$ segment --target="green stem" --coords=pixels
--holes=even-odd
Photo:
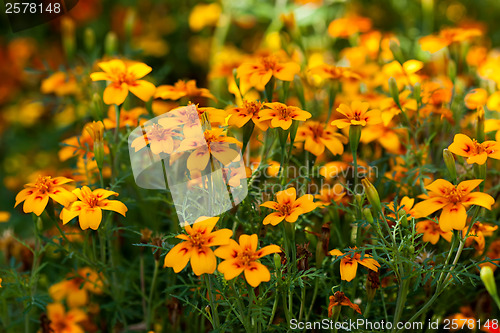
[[[146,326],[148,330],[150,329],[151,321],[154,315],[153,312],[153,305],[152,307],[153,300],[153,296],[156,285],[157,275],[158,275],[159,261],[155,259],[155,263],[152,282],[148,299],[147,306]]]
[[[397,324],[400,320],[406,303],[406,300],[411,279],[407,278],[402,282],[402,284],[399,290],[397,300],[395,313],[393,321],[393,325],[395,328]]]
[[[213,319],[212,325],[213,325],[214,330],[218,330],[220,326],[219,313],[218,315],[217,305],[215,304],[215,300],[213,294],[213,288],[210,274],[206,274],[204,277],[209,295],[209,300],[211,312]]]

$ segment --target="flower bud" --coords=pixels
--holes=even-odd
[[[457,67],[454,61],[453,60],[449,60],[448,65],[448,75],[451,81],[454,82],[456,78],[457,74]]]
[[[485,139],[485,127],[484,129],[485,121],[485,113],[484,108],[485,107],[481,106],[477,109],[477,132],[476,137],[478,142],[482,143]]]
[[[493,297],[497,297],[497,289],[494,276],[494,272],[490,266],[483,266],[481,269],[480,273],[480,277],[484,284],[489,294]]]
[[[363,210],[363,214],[366,220],[371,224],[375,223],[374,222],[374,220],[370,209],[368,208],[364,208]]]
[[[106,35],[105,40],[105,51],[106,55],[113,55],[117,53],[118,47],[118,39],[116,33],[115,33],[111,31]]]
[[[95,49],[95,45],[96,39],[94,30],[91,28],[87,27],[84,32],[84,44],[86,51],[90,53]]]
[[[364,188],[368,200],[372,206],[375,213],[378,215],[378,213],[382,213],[382,208],[379,195],[378,192],[371,182],[366,178],[365,178],[361,181]]]
[[[443,157],[446,167],[451,178],[454,182],[457,178],[457,174],[454,156],[453,155],[448,149],[443,149]]]
[[[413,87],[413,97],[417,102],[417,104],[420,104],[421,102],[421,87],[420,83],[417,82]]]
[[[396,104],[400,107],[399,95],[399,91],[396,80],[394,77],[390,77],[388,81],[389,91],[391,96],[394,100]]]
[[[275,266],[278,271],[281,269],[281,257],[278,253],[274,253],[273,259],[274,261]]]
[[[398,212],[399,220],[403,228],[404,226],[404,228],[408,227],[408,218],[405,210],[404,209],[400,209]]]
[[[93,145],[94,155],[99,170],[102,170],[104,157],[104,151],[103,138],[104,126],[101,121],[97,122],[94,121],[85,125],[84,129],[91,137],[93,141]]]
[[[72,19],[68,17],[63,17],[61,20],[61,31],[63,48],[66,56],[70,61],[73,57],[75,52],[75,25]]]
[[[36,227],[38,231],[42,231],[43,229],[43,220],[39,217],[37,217],[36,223]]]

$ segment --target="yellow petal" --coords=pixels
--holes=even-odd
[[[82,208],[81,212],[79,215],[79,219],[80,227],[84,230],[85,230],[90,227],[91,229],[96,230],[97,230],[102,220],[102,210],[97,207],[93,208],[87,207],[86,208]]]
[[[203,247],[201,248],[193,248],[191,256],[191,266],[194,273],[198,276],[205,274],[210,274],[214,273],[217,265],[217,261],[213,251],[208,247]]]
[[[253,262],[245,268],[244,273],[246,279],[249,284],[254,288],[258,286],[261,282],[265,282],[270,281],[270,275],[269,271],[266,266],[258,262]]]
[[[191,258],[192,248],[189,242],[181,242],[173,247],[167,254],[164,261],[164,267],[172,267],[175,273],[180,272],[187,264]]]
[[[206,244],[209,246],[218,246],[228,244],[231,236],[233,234],[232,230],[226,229],[221,229],[211,233],[207,236],[207,240]]]
[[[125,100],[128,94],[128,86],[125,82],[120,85],[113,83],[112,83],[104,90],[103,99],[105,104],[111,105],[112,104],[121,105]]]
[[[449,204],[443,208],[443,210],[439,218],[439,225],[442,231],[448,232],[454,229],[456,230],[460,230],[464,229],[466,223],[467,215],[465,207],[461,204]]]
[[[214,252],[215,255],[220,258],[225,259],[233,259],[237,257],[238,255],[242,250],[240,246],[235,240],[231,239],[230,239],[228,244],[218,247]]]
[[[98,204],[101,209],[114,211],[124,216],[128,210],[128,208],[121,202],[117,200],[109,200],[105,199]]]
[[[476,205],[489,209],[490,211],[492,206],[495,202],[495,199],[491,196],[488,194],[480,192],[473,192],[471,193],[470,193],[466,196],[462,198],[461,203],[466,207],[470,206],[471,205]]]
[[[255,255],[259,258],[268,255],[272,253],[280,253],[281,251],[280,247],[276,245],[268,245],[255,252]]]
[[[236,258],[232,258],[232,259],[225,260],[219,264],[217,269],[220,273],[224,274],[224,278],[227,280],[230,280],[240,275],[242,271],[243,273],[244,267],[240,262],[240,260]]]
[[[132,94],[133,94],[145,102],[149,101],[153,96],[155,92],[156,88],[153,84],[147,81],[143,80],[138,80],[134,82],[129,84],[128,88]]]
[[[258,242],[258,236],[255,234],[249,235],[241,234],[239,238],[239,243],[243,251],[246,249],[249,249],[255,252],[257,248]]]
[[[340,267],[341,279],[349,282],[350,281],[354,279],[356,275],[358,265],[356,261],[347,259],[342,259],[340,265]]]
[[[128,67],[128,73],[132,75],[135,79],[139,79],[145,76],[152,71],[151,67],[143,63],[136,63]]]
[[[451,152],[457,155],[465,157],[470,156],[474,151],[474,144],[472,140],[466,135],[462,134],[456,134],[453,142],[448,148]]]
[[[23,212],[28,213],[32,212],[38,216],[40,216],[44,210],[48,202],[49,198],[50,197],[46,194],[40,194],[34,193],[34,194],[28,197],[25,201],[23,207]]]
[[[275,212],[268,215],[264,218],[263,223],[265,225],[270,224],[274,226],[278,225],[279,223],[285,219],[285,217],[282,213],[278,212]]]
[[[425,217],[431,214],[447,205],[449,203],[445,198],[439,197],[434,197],[429,199],[428,199],[416,204],[414,208],[415,214],[415,218],[418,218]]]

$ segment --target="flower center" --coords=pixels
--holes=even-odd
[[[360,121],[361,119],[361,111],[357,110],[355,111],[353,111],[353,119],[357,121]]]
[[[199,232],[196,232],[196,233],[190,236],[191,243],[194,247],[198,247],[199,248],[203,247],[206,241],[206,240],[203,233]]]
[[[290,111],[288,107],[284,106],[278,106],[277,109],[278,112],[280,117],[285,120],[287,120],[290,116]]]
[[[319,138],[322,137],[324,132],[323,127],[320,123],[310,126],[310,129],[313,134],[313,135],[315,138]]]
[[[262,64],[263,64],[266,71],[269,70],[273,70],[276,65],[277,61],[276,57],[274,56],[266,56],[268,57],[263,57],[261,60]]]
[[[292,209],[289,203],[284,203],[286,204],[282,204],[279,208],[279,210],[281,214],[286,216],[290,215]]]
[[[88,194],[86,199],[89,206],[92,207],[92,208],[97,206],[99,202],[99,199],[93,194]]]
[[[256,101],[252,101],[248,102],[249,101],[244,101],[244,107],[249,115],[257,116],[261,108],[261,103]]]
[[[245,266],[249,266],[250,264],[258,259],[254,252],[250,249],[246,249],[241,253],[239,254],[238,258],[243,265]]]
[[[48,192],[49,191],[51,186],[50,182],[51,180],[51,176],[38,176],[35,186],[38,190],[39,192],[44,193]]]
[[[147,134],[148,139],[154,141],[160,141],[164,140],[172,134],[170,130],[164,128],[157,124],[153,124],[153,126]]]
[[[461,202],[461,200],[463,196],[465,193],[466,192],[462,190],[455,187],[455,188],[448,190],[448,191],[444,196],[451,202],[455,204]]]

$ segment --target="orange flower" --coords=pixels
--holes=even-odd
[[[215,271],[217,264],[216,258],[211,248],[213,246],[219,246],[228,244],[232,235],[232,231],[228,229],[221,229],[216,231],[212,231],[220,217],[213,217],[209,218],[201,217],[191,227],[188,223],[184,226],[187,234],[182,234],[175,237],[184,240],[184,241],[173,247],[165,256],[164,267],[172,267],[175,273],[179,272],[190,262],[194,273],[198,276],[205,274],[211,274]]]
[[[107,210],[114,211],[124,216],[128,209],[121,201],[106,199],[110,196],[118,196],[118,193],[102,189],[98,189],[91,191],[90,187],[85,186],[80,189],[73,190],[73,193],[77,196],[79,200],[72,203],[70,207],[64,208],[61,212],[60,216],[64,225],[77,216],[79,216],[79,224],[83,231],[89,228],[97,230],[102,220],[102,210]]]
[[[103,96],[104,103],[109,104],[114,104],[121,105],[125,100],[129,91],[145,102],[149,100],[153,95],[156,89],[156,87],[150,82],[143,80],[138,80],[150,73],[152,68],[143,63],[136,62],[138,63],[126,64],[123,60],[116,59],[105,62],[98,63],[98,66],[105,72],[98,72],[90,74],[93,81],[103,81],[101,80],[111,81],[111,84],[106,87]]]
[[[317,75],[323,79],[338,80],[342,79],[357,80],[361,79],[360,75],[354,72],[350,68],[344,67],[339,67],[332,65],[326,64],[322,64],[309,69],[309,73],[313,75]]]
[[[381,115],[379,110],[372,110],[368,111],[369,103],[356,100],[352,102],[350,107],[345,104],[341,104],[336,110],[346,118],[339,119],[332,121],[331,125],[336,126],[341,129],[353,125],[359,125],[364,126],[368,125],[377,124],[381,122]]]
[[[455,154],[460,156],[467,157],[467,163],[471,164],[476,163],[482,166],[486,161],[488,157],[496,159],[500,159],[500,143],[495,141],[486,141],[482,143],[478,143],[474,138],[474,140],[470,139],[467,135],[461,134],[455,134],[454,141],[448,148],[451,152]]]
[[[183,97],[204,97],[209,98],[216,101],[216,98],[212,95],[208,89],[204,88],[198,88],[195,80],[183,81],[185,80],[179,80],[173,85],[161,85],[156,89],[155,98],[160,98],[166,100],[177,100]]]
[[[304,195],[297,199],[296,198],[296,189],[292,187],[276,193],[276,198],[277,202],[271,201],[265,202],[259,206],[270,208],[277,211],[268,215],[263,221],[263,225],[271,224],[274,226],[285,220],[291,223],[296,222],[299,216],[299,215],[307,213],[315,209],[317,206],[313,201],[313,196],[309,194]]]
[[[250,87],[254,87],[258,90],[262,91],[273,76],[282,81],[293,81],[295,75],[300,72],[300,66],[294,62],[280,62],[277,56],[272,55],[268,56],[260,57],[253,61],[243,63],[238,67],[237,72],[238,78],[242,79],[242,82]],[[246,92],[246,90],[242,88],[242,93]]]
[[[357,271],[358,263],[376,272],[377,272],[380,265],[377,261],[367,254],[365,254],[363,259],[361,259],[361,254],[356,252],[357,247],[353,247],[341,260],[340,267],[341,279],[349,282],[355,278]],[[332,250],[328,253],[333,256],[342,256],[345,254],[337,249]]]
[[[134,127],[138,126],[140,116],[146,114],[147,114],[147,110],[141,107],[137,107],[128,111],[122,108],[120,111],[119,124],[120,128],[125,127],[136,128]],[[112,105],[108,110],[108,117],[103,120],[104,125],[106,129],[111,129],[116,128],[117,123],[116,120],[116,114],[115,109]]]
[[[56,333],[83,333],[85,332],[80,325],[80,323],[88,319],[87,314],[83,311],[79,309],[72,309],[67,312],[62,304],[58,303],[47,304],[47,315],[50,321],[51,332]]]
[[[328,314],[329,318],[332,317],[334,308],[338,308],[339,311],[341,306],[347,306],[351,308],[360,314],[361,314],[361,311],[358,305],[352,303],[349,299],[343,292],[338,291],[334,293],[334,295],[329,297],[330,302],[328,308]]]
[[[466,208],[472,205],[478,205],[488,209],[494,204],[495,200],[489,194],[478,192],[471,192],[484,180],[470,180],[462,182],[456,186],[445,180],[439,179],[425,187],[430,191],[428,198],[414,206],[415,218],[425,217],[433,213],[438,210],[443,209],[439,219],[439,225],[442,231],[460,230],[464,229],[467,217]]]
[[[440,237],[443,237],[446,241],[451,242],[453,234],[451,231],[442,231],[438,224],[430,220],[425,221],[419,222],[416,225],[416,232],[422,234],[423,234],[422,240],[425,242],[429,242],[434,245],[439,241]]]
[[[316,156],[322,155],[326,147],[333,155],[341,155],[344,151],[344,146],[348,141],[346,137],[339,133],[336,133],[335,129],[330,126],[325,127],[323,123],[315,121],[308,121],[299,127],[297,132],[296,141],[304,141],[304,149],[310,152]]]
[[[52,299],[57,302],[60,302],[65,299],[67,304],[70,308],[80,307],[88,304],[89,299],[88,292],[96,294],[102,293],[103,282],[101,276],[90,268],[86,267],[78,270],[78,272],[69,275],[67,279],[53,285],[49,289],[49,293]]]
[[[479,254],[483,254],[485,247],[485,236],[489,236],[493,235],[493,232],[497,230],[499,226],[495,226],[487,223],[475,222],[471,228],[469,233],[469,237],[466,239],[465,244],[468,248],[475,242],[475,247]],[[466,226],[462,231],[462,235],[465,236],[470,226]]]
[[[281,252],[280,247],[276,245],[269,245],[257,250],[258,242],[257,234],[249,235],[243,235],[239,237],[239,244],[235,241],[230,239],[228,244],[220,247],[214,252],[217,257],[224,259],[218,266],[218,271],[221,272],[226,280],[231,280],[244,272],[246,281],[254,288],[260,285],[260,283],[270,281],[270,274],[268,268],[257,260],[272,253],[277,253]]]
[[[284,130],[288,130],[292,124],[292,120],[304,121],[312,117],[310,113],[299,108],[294,106],[288,106],[282,103],[276,102],[271,103],[265,103],[264,105],[270,109],[262,109],[259,114],[262,121],[271,119],[271,127],[274,128],[280,127]]]
[[[486,104],[488,97],[488,93],[485,89],[479,88],[471,90],[465,97],[464,100],[465,104],[468,109],[474,109],[474,110],[481,106],[483,106]]]
[[[259,101],[251,101],[243,100],[243,106],[229,109],[228,111],[231,116],[228,121],[229,125],[233,126],[237,126],[239,128],[243,127],[248,121],[252,120],[255,125],[260,129],[264,131],[268,129],[268,121],[264,122],[260,118],[259,113],[262,109],[262,103]]]
[[[77,199],[75,195],[60,185],[62,185],[73,181],[72,179],[60,177],[43,176],[39,175],[35,183],[29,183],[23,186],[26,188],[17,193],[15,207],[20,203],[24,201],[23,210],[26,214],[32,212],[39,216],[41,215],[48,203],[49,197],[64,206],[68,206],[72,202]]]
[[[62,72],[56,72],[41,82],[41,92],[45,94],[53,93],[58,96],[76,95],[80,92],[80,88],[76,79],[73,75]]]
[[[482,33],[479,29],[475,28],[447,28],[440,31],[439,35],[431,35],[423,37],[419,39],[419,43],[423,51],[428,51],[434,53],[447,46],[455,42],[459,42],[467,40],[481,35]]]
[[[408,216],[414,216],[414,211],[412,208],[414,204],[414,200],[406,196],[401,199],[401,200],[396,210],[394,207],[394,202],[389,203],[388,208],[392,211],[396,212],[397,213],[400,209],[404,210]],[[388,215],[390,215],[394,216],[395,215],[391,213]]]
[[[370,19],[368,18],[357,16],[352,16],[350,17],[345,17],[336,19],[329,24],[328,28],[328,32],[331,37],[336,37],[347,38],[350,36],[359,32],[366,32],[371,29],[372,23]]]
[[[324,186],[320,191],[320,193],[315,195],[314,198],[319,200],[316,203],[318,207],[325,207],[331,205],[332,202],[340,202],[344,198],[346,194],[346,190],[342,184],[338,183],[332,186]]]
[[[166,128],[159,124],[154,124],[146,127],[145,134],[136,138],[131,144],[135,151],[136,152],[144,148],[149,144],[152,153],[157,155],[161,153],[165,153],[170,154],[174,149],[175,140],[172,138],[179,135],[175,130],[175,128]]]

